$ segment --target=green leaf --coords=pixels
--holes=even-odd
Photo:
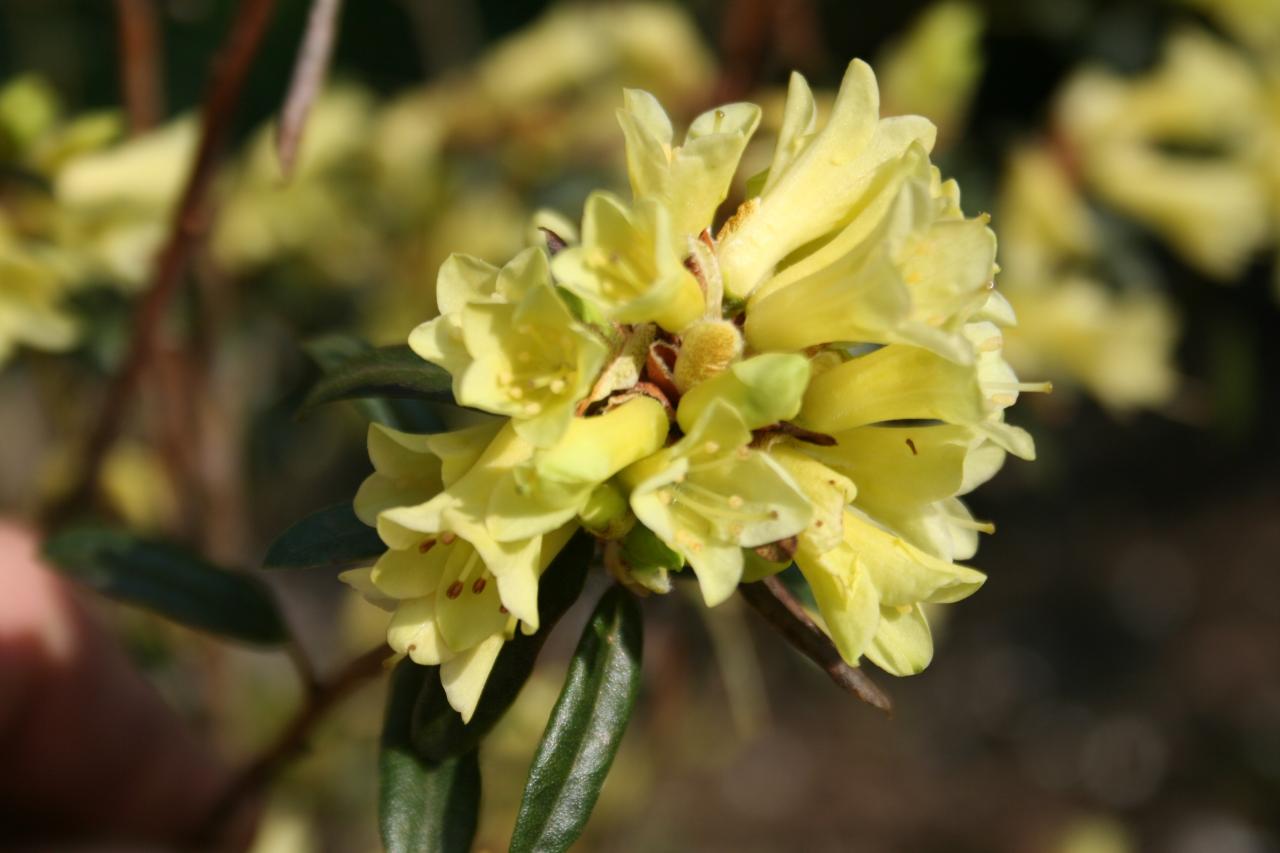
[[[594,538],[580,530],[553,560],[540,579],[538,601],[540,629],[532,635],[519,634],[504,644],[487,681],[471,721],[464,724],[459,714],[450,707],[438,678],[429,680],[420,697],[415,715],[414,742],[419,752],[431,759],[442,760],[474,749],[511,706],[532,673],[540,650],[555,626],[580,595],[594,552]]]
[[[392,674],[379,757],[379,821],[383,847],[391,853],[464,853],[470,850],[477,826],[481,785],[477,750],[442,762],[431,762],[417,753],[412,746],[411,729],[415,703],[425,683],[438,680],[433,667],[422,667],[405,658]]]
[[[436,404],[420,399],[389,399],[372,397],[351,400],[353,406],[367,419],[402,431],[423,433],[440,431],[443,427],[439,415],[431,408]],[[345,334],[331,334],[312,339],[303,344],[303,348],[324,374],[334,373],[353,362],[369,358],[376,349],[359,337]]]
[[[301,411],[306,412],[320,405],[341,400],[372,398],[405,398],[448,404],[454,403],[451,377],[443,368],[423,360],[408,347],[403,345],[373,349],[333,362],[334,366],[319,378],[303,402]]]
[[[269,569],[319,567],[342,568],[371,563],[387,550],[375,530],[362,522],[356,515],[351,504],[347,502],[321,510],[293,524],[271,544],[264,561],[264,568]]]
[[[288,632],[268,586],[250,575],[224,570],[173,544],[143,539],[121,530],[86,526],[66,529],[46,540],[44,554],[69,576],[106,596],[150,609],[181,624],[250,643],[275,644],[286,641]]]
[[[638,693],[641,669],[642,629],[640,611],[633,597],[617,585],[603,595],[575,651],[564,686],[533,761],[513,833],[511,853],[557,853],[568,850],[581,833],[595,803],[622,738]]]

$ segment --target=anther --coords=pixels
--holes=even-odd
[[[741,496],[734,494],[729,497],[728,500],[729,506],[734,509],[739,509],[743,506],[744,502],[743,498]]]
[[[462,594],[464,587],[463,583],[460,581],[455,581],[447,588],[446,595],[450,600],[457,599]]]
[[[440,537],[440,541],[447,546],[452,544],[457,540],[457,535],[452,532],[445,532]]]
[[[475,580],[472,585],[472,592],[476,594],[482,593],[488,583],[485,578],[482,577]]]
[[[427,539],[420,543],[418,547],[418,552],[421,554],[427,554],[436,543],[436,539]]]
[[[911,452],[913,456],[918,456],[918,451],[913,439],[908,437],[905,441]]]

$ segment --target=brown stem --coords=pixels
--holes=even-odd
[[[121,430],[122,422],[138,386],[139,379],[153,353],[162,317],[174,296],[196,245],[209,226],[208,196],[231,128],[233,114],[275,8],[275,0],[241,0],[236,17],[215,65],[202,112],[202,130],[195,159],[171,223],[168,238],[157,256],[149,285],[135,311],[132,334],[125,358],[109,387],[103,409],[87,443],[76,485],[49,513],[57,521],[75,513],[92,501],[104,458]]]
[[[892,701],[866,674],[862,669],[850,666],[843,660],[830,640],[807,614],[799,603],[776,577],[770,577],[761,582],[740,585],[739,590],[743,597],[764,619],[799,651],[811,659],[828,674],[835,683],[867,703],[887,713],[892,713]]]
[[[138,134],[155,126],[163,114],[162,76],[160,72],[161,41],[160,28],[154,0],[115,0],[117,14],[122,94],[131,133]]]
[[[270,745],[236,775],[216,802],[194,837],[197,847],[206,840],[216,838],[224,823],[235,817],[246,804],[265,789],[278,773],[304,748],[315,725],[338,703],[369,679],[382,672],[390,652],[384,645],[353,659],[329,679],[318,684],[308,695],[303,705]]]
[[[307,26],[295,65],[291,82],[281,116],[276,147],[283,174],[287,180],[291,175],[310,109],[324,82],[331,59],[341,7],[341,0],[313,0]]]

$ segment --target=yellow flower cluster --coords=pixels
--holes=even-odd
[[[1124,77],[1102,68],[1088,67],[1074,75],[1061,95],[1056,110],[1056,130],[1066,144],[1086,186],[1105,204],[1145,224],[1167,241],[1171,249],[1208,276],[1225,282],[1237,278],[1263,248],[1274,246],[1280,236],[1280,173],[1275,152],[1280,136],[1280,46],[1254,59],[1226,42],[1195,29],[1183,29],[1169,37],[1161,62],[1144,76]],[[1248,3],[1236,3],[1220,9],[1229,24],[1248,14]],[[1265,21],[1264,9],[1257,8],[1260,19],[1253,35],[1262,38],[1275,21]]]
[[[1128,276],[1124,282],[1113,282],[1099,273],[1107,267],[1100,226],[1058,156],[1044,144],[1025,144],[1011,153],[996,213],[1001,235],[1001,289],[1015,310],[1018,322],[1007,334],[1008,357],[1018,368],[1084,388],[1108,409],[1118,413],[1165,404],[1177,389],[1178,376],[1172,360],[1178,325],[1172,305],[1155,283]]]
[[[716,216],[761,113],[752,103],[729,104],[695,118],[681,140],[657,99],[642,91],[627,91],[618,116],[625,140],[631,199],[595,192],[586,203],[580,235],[563,226],[500,268],[463,255],[444,263],[437,284],[439,316],[414,330],[409,343],[420,356],[450,372],[457,401],[492,417],[464,430],[420,437],[373,425],[368,443],[375,470],[356,496],[357,513],[376,527],[389,549],[376,565],[347,578],[394,611],[388,641],[420,664],[437,664],[450,702],[468,719],[505,638],[538,629],[538,576],[579,526],[606,541],[625,583],[658,592],[670,589],[669,571],[690,566],[709,606],[794,561],[813,591],[822,622],[849,664],[867,657],[892,674],[918,673],[933,655],[923,604],[957,602],[980,587],[984,575],[955,561],[971,558],[986,524],[974,520],[959,498],[995,474],[1008,452],[1031,459],[1032,440],[1002,417],[1024,389],[1002,357],[1001,326],[1013,320],[1009,305],[994,289],[995,239],[985,217],[965,218],[955,182],[943,181],[929,160],[935,127],[920,117],[880,118],[877,80],[865,62],[852,62],[823,126],[805,79],[793,74],[778,142],[767,172],[750,180],[751,194],[717,229]]]

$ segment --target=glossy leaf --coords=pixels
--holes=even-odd
[[[438,680],[434,667],[422,667],[405,658],[392,674],[379,754],[379,825],[384,848],[391,853],[465,853],[470,850],[477,825],[481,787],[478,753],[474,750],[442,762],[431,762],[416,752],[412,746],[411,729],[415,703],[425,683]]]
[[[371,398],[403,398],[450,404],[454,403],[451,377],[445,370],[420,358],[408,347],[403,345],[368,350],[352,354],[347,358],[334,360],[331,366],[317,381],[302,404],[301,410],[305,412],[317,406],[335,401]]]
[[[69,576],[108,597],[147,608],[182,624],[230,638],[258,644],[274,644],[286,641],[288,632],[269,588],[253,576],[223,569],[176,545],[139,538],[126,531],[102,527],[75,527],[57,533],[44,544],[45,556]]]
[[[586,628],[570,664],[565,683],[538,748],[523,796],[512,840],[511,853],[556,853],[567,850],[581,833],[600,792],[630,718],[640,684],[642,635],[640,612],[634,597],[616,585],[603,596]]]
[[[415,717],[414,741],[419,751],[427,757],[439,760],[472,750],[509,709],[532,673],[540,650],[557,623],[580,595],[594,552],[594,538],[580,530],[550,564],[540,580],[538,600],[540,627],[532,636],[519,633],[502,647],[470,723],[463,723],[461,717],[450,707],[438,678],[429,680],[420,697]]]
[[[360,521],[350,503],[343,503],[319,511],[295,523],[276,539],[269,548],[264,561],[264,568],[271,569],[320,567],[343,568],[374,562],[386,549],[374,529]]]

